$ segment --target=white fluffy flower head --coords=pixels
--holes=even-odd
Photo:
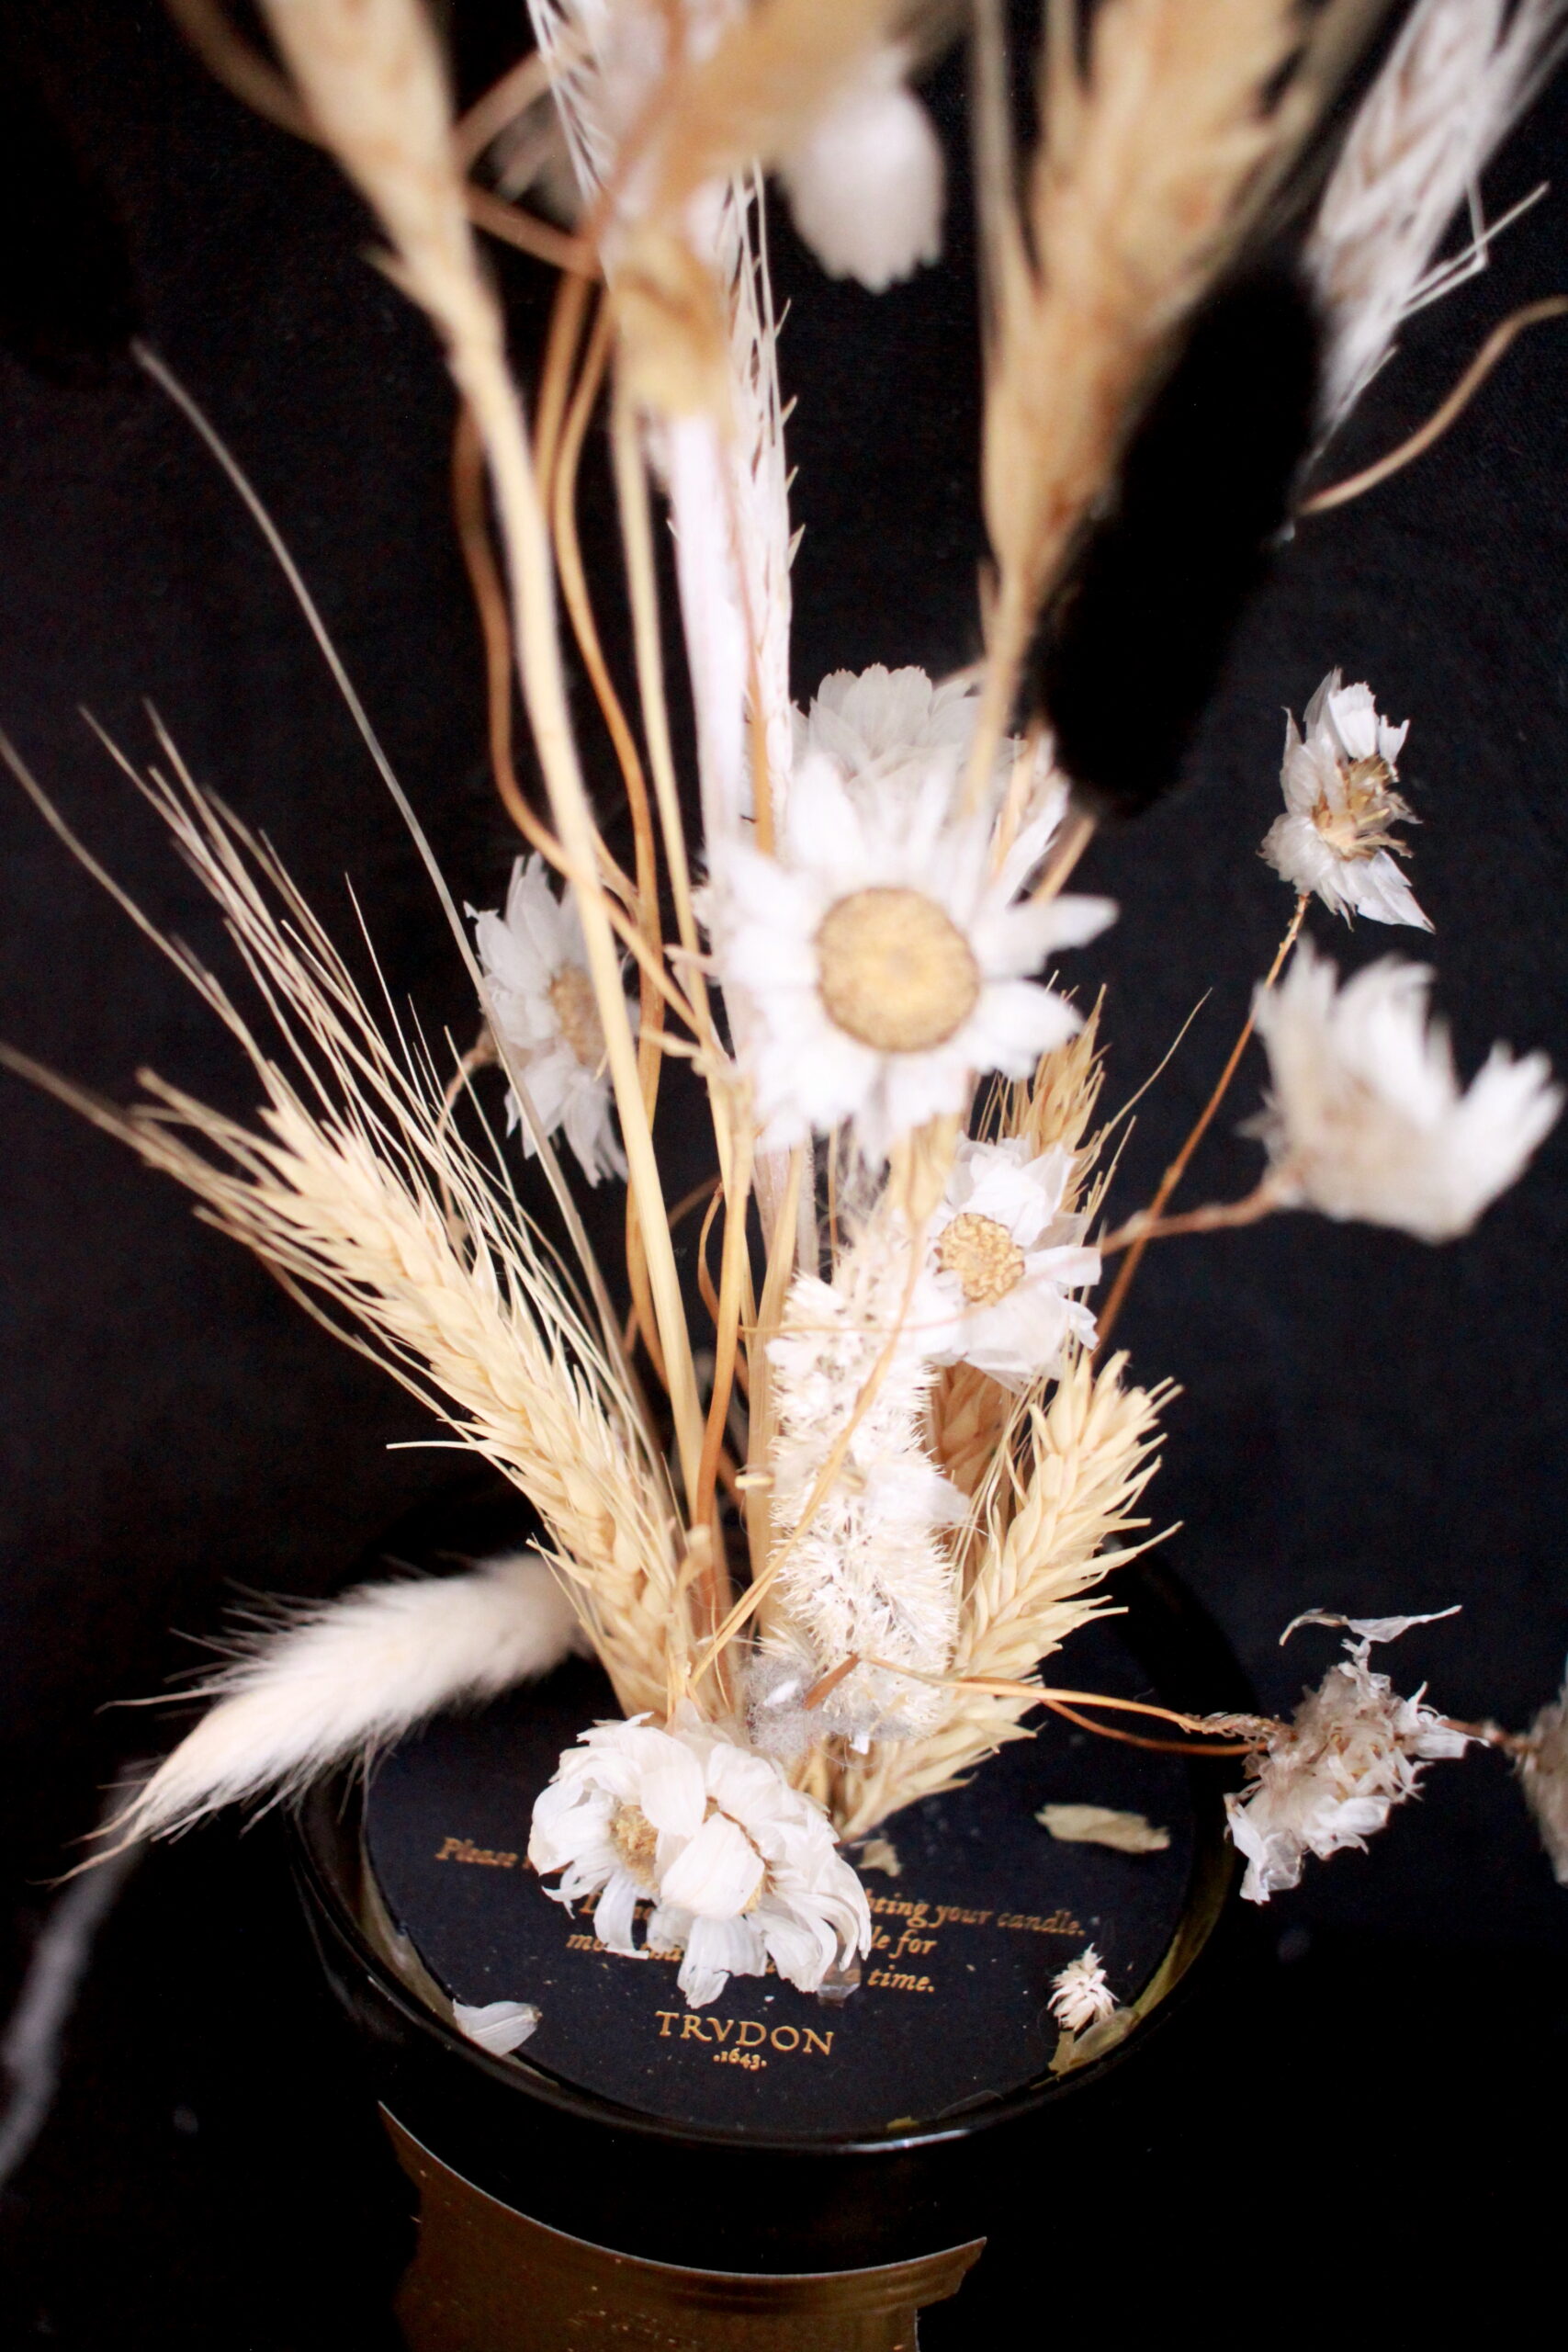
[[[562,1874],[551,1895],[566,1905],[595,1895],[594,1926],[599,1940],[622,1955],[639,1957],[634,1933],[638,1903],[651,1904],[646,1948],[683,1954],[678,1984],[694,2007],[715,1999],[731,1974],[761,1975],[771,1961],[784,1978],[807,1992],[870,1948],[871,1920],[864,1893],[852,1867],[839,1855],[828,1816],[811,1799],[790,1787],[777,1765],[686,1713],[666,1732],[641,1719],[594,1725],[561,1758],[556,1775],[536,1802],[527,1859],[541,1875]]]
[[[967,1362],[1016,1394],[1042,1376],[1058,1370],[1068,1340],[1092,1348],[1096,1336],[1093,1314],[1072,1294],[1100,1280],[1100,1253],[1082,1245],[1088,1218],[1061,1209],[1073,1173],[1073,1154],[1059,1146],[1032,1159],[1024,1138],[1007,1138],[998,1144],[961,1141],[945,1197],[929,1224],[930,1280],[945,1310],[939,1323],[920,1323],[919,1340],[936,1363]]]
[[[765,857],[745,843],[728,847],[708,895],[717,966],[724,987],[742,992],[749,1012],[745,1057],[767,1148],[784,1148],[851,1120],[866,1158],[880,1160],[894,1142],[936,1115],[961,1111],[974,1073],[1027,1074],[1043,1052],[1077,1031],[1080,1018],[1065,1001],[1030,978],[1055,948],[1081,944],[1100,933],[1115,912],[1108,900],[1062,895],[1040,906],[1018,899],[1050,839],[1049,815],[1024,824],[999,871],[992,872],[989,818],[953,819],[949,760],[847,783],[826,756],[807,756],[792,779],[779,856]]]
[[[915,1678],[947,1671],[956,1629],[958,1596],[948,1529],[964,1515],[963,1499],[932,1462],[923,1440],[933,1371],[923,1347],[925,1327],[942,1312],[942,1302],[927,1279],[910,1284],[908,1238],[878,1219],[840,1259],[830,1285],[813,1275],[797,1275],[788,1295],[780,1334],[768,1346],[778,1432],[772,1460],[773,1532],[788,1544],[775,1586],[784,1624],[773,1623],[753,1686],[755,1736],[770,1747],[787,1747],[791,1732],[837,1732],[863,1747],[869,1736],[908,1736],[931,1727],[944,1711],[946,1693]],[[855,1667],[803,1724],[797,1702],[811,1685],[852,1657],[873,1657],[914,1674],[891,1674],[865,1664]],[[840,1473],[807,1519],[823,1464],[843,1441]],[[901,1317],[904,1337],[884,1364],[869,1403],[858,1404]]]
[[[1109,2017],[1118,2006],[1096,1947],[1090,1944],[1054,1977],[1049,2008],[1066,2032],[1077,2035]]]
[[[903,83],[908,61],[900,50],[890,45],[869,54],[853,80],[837,94],[779,166],[795,227],[830,276],[852,277],[875,293],[940,257],[944,178],[942,153],[929,115]]]
[[[1347,1625],[1347,1657],[1331,1668],[1320,1687],[1305,1693],[1292,1723],[1277,1728],[1265,1752],[1247,1759],[1251,1788],[1225,1800],[1232,1840],[1248,1863],[1242,1895],[1256,1904],[1298,1883],[1307,1853],[1325,1859],[1348,1846],[1364,1849],[1367,1838],[1385,1826],[1393,1808],[1416,1793],[1425,1762],[1461,1756],[1468,1739],[1423,1703],[1423,1691],[1403,1699],[1386,1676],[1371,1671],[1368,1663],[1371,1643],[1394,1638],[1425,1617],[1349,1621],[1314,1611],[1298,1621]]]
[[[1268,1146],[1281,1198],[1337,1218],[1368,1221],[1438,1243],[1467,1233],[1490,1202],[1516,1181],[1559,1114],[1563,1099],[1544,1056],[1535,1052],[1517,1061],[1498,1045],[1466,1091],[1459,1087],[1446,1030],[1428,1020],[1431,971],[1386,957],[1337,988],[1337,971],[1303,942],[1282,983],[1255,998],[1257,1026],[1269,1057],[1271,1090],[1264,1114],[1252,1126]]]
[[[589,971],[581,922],[571,899],[557,899],[542,856],[516,860],[503,913],[472,910],[479,955],[490,989],[497,1023],[518,1060],[530,1100],[547,1136],[561,1126],[591,1184],[611,1172],[625,1177],[626,1164],[614,1131],[604,1037]],[[514,1096],[509,1099],[509,1128],[517,1123],[519,1108]],[[535,1148],[525,1129],[525,1150]]]
[[[1396,727],[1378,714],[1371,688],[1363,683],[1344,687],[1337,669],[1325,677],[1307,706],[1302,732],[1289,714],[1281,780],[1286,813],[1270,827],[1260,854],[1299,893],[1314,893],[1348,922],[1357,913],[1377,922],[1432,929],[1394,860],[1410,853],[1393,835],[1393,825],[1416,821],[1405,800],[1393,787],[1408,723]]]

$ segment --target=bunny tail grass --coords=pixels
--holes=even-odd
[[[271,1804],[299,1792],[321,1772],[344,1760],[367,1758],[445,1705],[486,1698],[549,1670],[571,1647],[576,1623],[571,1602],[548,1564],[536,1553],[501,1555],[463,1575],[365,1585],[327,1604],[293,1613],[278,1629],[255,1634],[198,1692],[216,1702],[110,1822],[103,1833],[115,1849],[140,1837],[176,1835],[229,1804],[263,1797]]]

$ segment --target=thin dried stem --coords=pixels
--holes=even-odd
[[[1216,1084],[1178,1155],[1166,1170],[1145,1216],[1157,1223],[1229,1089],[1256,1026],[1255,1000]],[[1152,1233],[1144,1233],[1130,1248],[1098,1321],[1100,1346],[1109,1340]],[[1311,894],[1300,894],[1292,917],[1262,986],[1266,991],[1273,988],[1302,930]]]
[[[1359,497],[1415,461],[1437,442],[1459,418],[1517,338],[1531,326],[1568,314],[1568,296],[1553,296],[1523,306],[1495,328],[1450,392],[1420,427],[1382,458],[1305,498],[1296,511],[1303,516],[1329,511]]]
[[[1163,1219],[1153,1219],[1147,1212],[1141,1213],[1097,1244],[1102,1257],[1117,1254],[1138,1240],[1152,1240],[1247,1227],[1270,1215],[1284,1204],[1279,1171],[1270,1171],[1252,1193],[1233,1203],[1212,1204],[1186,1213]]]

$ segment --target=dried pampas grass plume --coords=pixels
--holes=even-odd
[[[1157,1416],[1174,1392],[1168,1385],[1151,1392],[1122,1385],[1126,1358],[1118,1354],[1097,1372],[1084,1356],[1067,1367],[1048,1403],[1030,1408],[1018,1463],[998,1464],[994,1488],[982,1500],[986,1535],[969,1578],[952,1665],[944,1721],[922,1737],[875,1752],[863,1764],[852,1761],[841,1776],[834,1811],[844,1838],[864,1836],[897,1809],[951,1787],[1007,1741],[1030,1736],[1021,1723],[1032,1702],[1026,1697],[961,1686],[969,1679],[1020,1681],[1105,1603],[1091,1591],[1109,1571],[1145,1545],[1122,1546],[1122,1538],[1148,1525],[1135,1509],[1156,1467]]]
[[[576,1626],[572,1604],[557,1577],[537,1554],[519,1553],[495,1558],[464,1575],[366,1585],[327,1604],[272,1613],[271,1622],[235,1646],[229,1662],[191,1694],[216,1702],[102,1833],[116,1843],[151,1835],[175,1835],[229,1804],[264,1798],[270,1804],[295,1795],[339,1762],[367,1760],[445,1706],[482,1700],[550,1670],[570,1649]]]

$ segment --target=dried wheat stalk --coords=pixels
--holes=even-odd
[[[1568,7],[1555,0],[1419,0],[1358,112],[1324,195],[1303,256],[1329,323],[1321,405],[1325,435],[1342,421],[1387,356],[1405,319],[1484,266],[1488,243],[1503,223],[1483,226],[1477,184],[1492,154],[1540,87],[1568,43]],[[1465,250],[1450,261],[1432,263],[1444,232],[1468,196],[1474,234]]]
[[[1103,1604],[1090,1590],[1126,1552],[1105,1547],[1147,1524],[1134,1510],[1157,1465],[1156,1416],[1172,1392],[1123,1387],[1124,1356],[1118,1355],[1098,1371],[1082,1356],[1065,1373],[1048,1404],[1029,1408],[1022,1460],[1015,1473],[999,1464],[998,1477],[1016,1479],[1004,1525],[996,1496],[987,1501],[987,1541],[968,1587],[952,1671],[955,1686],[967,1677],[1021,1680]],[[1007,1740],[1029,1736],[1020,1722],[1031,1704],[1026,1699],[954,1687],[945,1722],[923,1737],[876,1751],[863,1764],[852,1760],[840,1775],[834,1813],[847,1839],[864,1835],[897,1808],[953,1785]]]
[[[137,779],[214,900],[282,1041],[288,1069],[263,1043],[218,979],[184,948],[159,942],[250,1058],[265,1095],[255,1124],[236,1122],[144,1071],[147,1100],[124,1112],[29,1071],[199,1198],[209,1219],[263,1259],[297,1295],[301,1287],[350,1318],[351,1329],[318,1306],[318,1318],[379,1363],[525,1493],[544,1521],[555,1558],[627,1712],[664,1703],[666,1650],[679,1607],[675,1504],[637,1408],[544,1244],[510,1193],[499,1150],[490,1169],[446,1116],[440,1080],[417,1039],[387,1043],[344,961],[272,853],[191,782],[164,738],[175,777]]]
[[[1107,0],[1094,18],[1086,70],[1078,66],[1067,10],[1055,0],[1042,73],[1040,136],[1019,218],[1005,162],[993,153],[983,219],[991,315],[982,479],[986,523],[999,572],[986,711],[970,769],[971,790],[987,771],[1033,619],[1115,463],[1175,330],[1213,280],[1245,191],[1269,153],[1280,116],[1270,95],[1301,30],[1298,0]],[[989,103],[991,147],[1006,149],[999,86]]]

